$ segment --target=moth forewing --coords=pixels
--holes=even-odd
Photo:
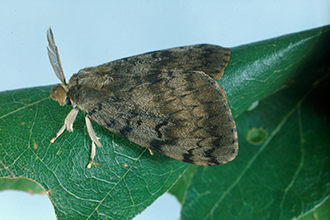
[[[102,126],[116,134],[149,149],[151,155],[155,151],[181,161],[206,166],[224,164],[234,159],[237,154],[238,146],[236,126],[234,121],[223,90],[214,79],[220,79],[229,60],[231,50],[219,46],[203,44],[156,51],[113,61],[96,67],[85,68],[72,76],[68,84],[66,84],[60,61],[58,52],[51,29],[49,29],[47,34],[49,45],[49,58],[57,77],[61,80],[63,88],[57,87],[52,90],[52,95],[61,105],[72,103],[74,108],[66,118],[63,126],[52,140],[53,142],[65,129],[72,130],[72,125],[79,109],[86,112],[85,120],[88,132],[92,142],[90,160],[87,166],[89,169],[93,163],[96,145],[102,146],[91,125],[90,118]]]

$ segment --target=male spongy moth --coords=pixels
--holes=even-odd
[[[85,68],[73,75],[68,83],[66,82],[51,27],[47,31],[48,48],[48,56],[56,75],[62,83],[53,87],[51,91],[51,98],[58,101],[60,105],[72,105],[73,108],[66,118],[63,126],[51,141],[52,143],[66,130],[73,131],[72,126],[79,109],[86,112],[85,120],[88,132],[92,142],[91,156],[87,168],[91,167],[95,154],[96,146],[102,146],[91,125],[91,119],[116,134],[149,149],[151,154],[154,150],[175,159],[193,164],[207,166],[223,164],[232,160],[236,157],[238,150],[238,141],[236,127],[223,89],[214,81],[220,79],[230,58],[230,49],[213,45],[201,44],[151,52],[114,61],[94,67]]]

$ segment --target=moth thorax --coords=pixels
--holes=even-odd
[[[65,89],[62,84],[58,84],[54,86],[51,90],[50,97],[54,100],[58,101],[61,106],[65,105],[66,104],[67,94]]]

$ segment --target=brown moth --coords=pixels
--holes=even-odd
[[[48,56],[56,75],[62,83],[53,87],[51,91],[51,98],[58,101],[60,105],[72,105],[73,108],[66,118],[63,126],[51,141],[52,143],[66,130],[73,131],[72,127],[79,109],[86,112],[85,120],[88,132],[92,142],[90,161],[87,167],[91,167],[95,156],[96,146],[102,146],[91,125],[91,119],[114,133],[142,146],[149,149],[151,154],[155,151],[175,159],[193,164],[207,166],[223,164],[232,160],[236,157],[238,150],[238,141],[236,127],[223,89],[214,81],[220,79],[230,58],[230,49],[213,45],[201,44],[151,52],[114,61],[94,67],[85,68],[73,75],[68,84],[66,82],[51,27],[47,31],[48,47]]]

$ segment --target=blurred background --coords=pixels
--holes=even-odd
[[[14,0],[8,1],[0,0],[0,91],[55,84],[59,83],[49,63],[46,48],[47,44],[46,31],[51,23],[59,51],[63,67],[67,80],[75,73],[85,67],[94,66],[125,57],[139,54],[156,50],[201,43],[208,43],[228,47],[233,47],[330,24],[330,0],[324,0],[280,0],[272,2],[258,0],[250,1],[235,1],[235,2],[211,0],[198,1],[194,0],[160,1],[77,1],[22,1]],[[46,195],[34,195],[17,191],[8,190],[0,192],[0,220],[33,219],[55,219],[54,211],[50,201]],[[179,219],[180,213],[180,205],[172,195],[165,194],[134,220],[165,219]]]

